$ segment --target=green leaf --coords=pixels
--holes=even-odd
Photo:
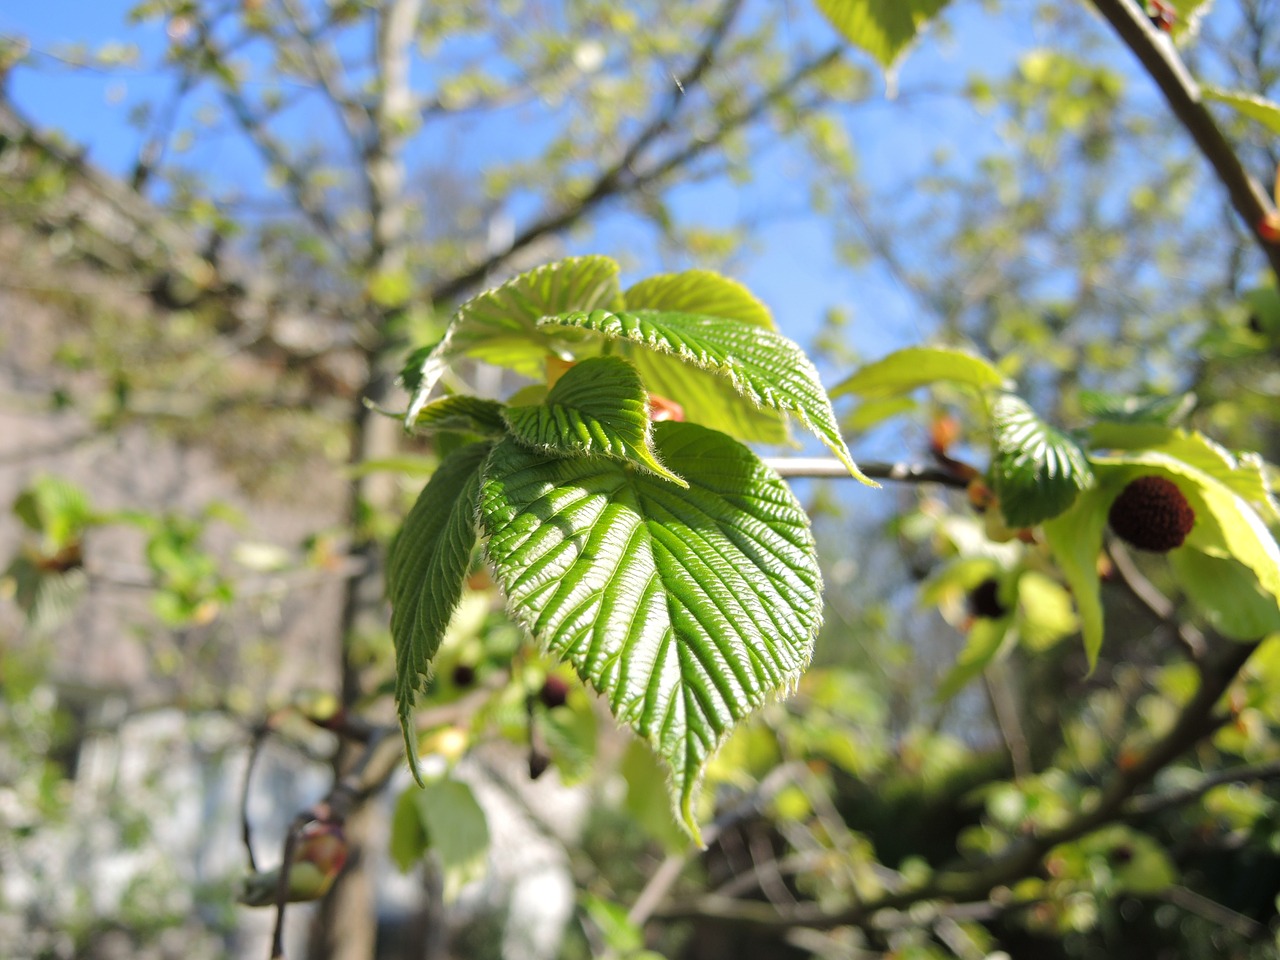
[[[1140,396],[1110,393],[1098,391],[1081,391],[1079,398],[1082,410],[1090,416],[1100,420],[1118,423],[1171,426],[1184,420],[1194,407],[1197,399],[1194,393],[1175,394],[1168,396]]]
[[[392,822],[391,854],[401,871],[406,871],[429,850],[434,853],[445,876],[445,895],[450,901],[466,882],[476,877],[483,869],[490,842],[486,816],[468,785],[456,780],[445,779],[428,782],[421,787],[410,786],[398,798]]]
[[[919,407],[917,401],[907,395],[869,400],[859,404],[841,419],[845,429],[857,433],[861,433],[870,430],[885,421],[895,417],[916,412]]]
[[[408,755],[415,778],[420,778],[417,761],[417,737],[411,720],[416,696],[424,687],[433,659],[460,599],[477,537],[476,516],[481,467],[491,447],[479,442],[457,450],[443,461],[420,495],[391,546],[387,564],[387,592],[392,606],[391,629],[396,650],[396,699]]]
[[[401,375],[413,394],[405,422],[412,424],[444,370],[455,359],[464,356],[501,366],[535,378],[542,376],[546,355],[566,353],[565,334],[539,327],[538,320],[547,315],[620,306],[617,263],[606,257],[592,256],[568,258],[533,269],[462,304],[440,343],[419,360],[417,369]]]
[[[887,72],[891,71],[895,63],[929,21],[946,5],[947,0],[817,0],[818,7],[831,23],[849,42],[870,54]]]
[[[863,367],[832,389],[831,396],[836,397],[848,394],[856,394],[868,399],[881,399],[908,393],[918,388],[942,382],[955,383],[981,390],[1007,388],[1010,382],[990,363],[977,355],[953,349],[925,347],[910,347],[898,351]]]
[[[969,631],[965,646],[953,667],[938,685],[934,698],[940,703],[950,699],[972,680],[981,675],[986,668],[1000,656],[1006,654],[1016,640],[1017,634],[1010,630],[1012,616],[1007,616],[997,619],[977,618]]]
[[[840,434],[833,410],[813,365],[798,345],[777,333],[731,320],[694,314],[647,311],[616,313],[601,310],[588,313],[573,313],[544,320],[544,325],[564,326],[592,331],[609,338],[639,345],[647,351],[678,358],[692,368],[710,371],[726,379],[736,391],[754,405],[794,415],[842,461],[852,475],[868,485],[879,486],[858,471]],[[643,377],[646,373],[644,366],[638,363]],[[697,411],[685,410],[695,418]]]
[[[1215,557],[1233,558],[1252,570],[1263,590],[1280,599],[1280,550],[1265,524],[1249,503],[1215,475],[1161,451],[1137,451],[1104,457],[1094,456],[1093,461],[1100,475],[1104,471],[1113,472],[1125,482],[1138,475],[1149,473],[1164,475],[1175,482],[1195,512],[1196,521],[1182,548],[1194,548]]]
[[[504,406],[499,402],[465,395],[455,395],[440,398],[424,405],[418,410],[411,426],[425,429],[462,431],[496,436],[500,436],[506,432],[506,424],[503,417]]]
[[[390,826],[389,851],[392,861],[402,873],[407,873],[421,860],[427,850],[427,838],[417,806],[416,796],[422,788],[411,786],[401,792],[394,807]]]
[[[1020,397],[1004,393],[995,402],[992,409],[993,459],[991,466],[991,480],[1005,518],[1012,527],[1028,527],[1060,514],[1069,507],[1079,493],[1093,484],[1093,474],[1083,452],[1073,440],[1043,422]]]
[[[1270,522],[1280,521],[1280,512],[1271,493],[1262,461],[1256,454],[1243,454],[1238,458],[1219,444],[1197,432],[1151,426],[1113,425],[1097,426],[1090,436],[1097,445],[1123,451],[1140,451],[1170,457],[1211,477],[1247,501]]]
[[[1079,629],[1079,620],[1073,608],[1070,595],[1059,583],[1036,571],[1026,570],[1018,577],[1018,619],[1017,626],[1020,642],[1033,651],[1042,651]]]
[[[1280,105],[1263,97],[1248,92],[1230,91],[1212,87],[1201,87],[1201,94],[1206,99],[1218,102],[1230,107],[1246,117],[1267,127],[1273,134],[1280,135]]]
[[[653,450],[648,398],[638,373],[632,365],[619,357],[601,357],[585,360],[569,369],[549,392],[543,404],[509,407],[506,420],[515,438],[537,448],[565,455],[601,455],[634,463],[683,487],[688,485],[660,463]]]
[[[627,290],[623,298],[627,310],[647,309],[705,315],[737,320],[770,330],[777,330],[769,309],[740,283],[710,271],[696,269],[679,273],[659,275],[642,280]]]
[[[743,402],[733,386],[714,373],[692,369],[677,358],[647,351],[628,354],[641,370],[643,379],[653,393],[680,403],[693,420],[736,437],[746,442],[785,443],[790,440],[785,418],[774,411],[755,408]],[[706,270],[691,270],[680,273],[660,275],[642,280],[624,293],[627,310],[648,309],[699,314],[734,320],[771,330],[777,330],[768,308],[739,283]]]
[[[1202,611],[1215,630],[1229,638],[1245,641],[1256,641],[1269,634],[1280,632],[1280,609],[1276,597],[1261,591],[1256,575],[1235,560],[1215,557],[1195,550],[1173,550],[1168,557],[1180,585],[1193,604]]]
[[[1097,486],[1082,493],[1067,511],[1043,524],[1043,533],[1056,562],[1075,598],[1085,650],[1091,670],[1095,666],[1103,642],[1103,613],[1098,562],[1102,548],[1108,508],[1124,483],[1114,484],[1100,481]]]
[[[496,446],[486,468],[480,504],[490,555],[511,610],[542,646],[570,662],[580,677],[607,698],[615,717],[645,738],[670,770],[669,789],[680,818],[696,840],[694,805],[705,763],[735,724],[768,699],[793,686],[808,662],[821,618],[820,576],[807,518],[786,485],[749,450],[728,437],[692,423],[666,422],[654,426],[655,447],[664,462],[688,481],[689,490],[607,458],[551,458],[509,439]]]

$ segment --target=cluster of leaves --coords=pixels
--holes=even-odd
[[[669,768],[673,800],[690,834],[698,835],[692,806],[706,760],[735,723],[795,682],[809,660],[821,617],[820,577],[807,517],[785,484],[739,441],[783,441],[788,414],[808,428],[859,478],[812,364],[796,344],[776,332],[767,309],[737,283],[704,271],[657,276],[621,291],[616,263],[602,256],[565,260],[533,270],[462,305],[439,345],[415,357],[404,377],[415,393],[405,421],[412,428],[462,434],[421,494],[391,549],[388,568],[401,717],[411,757],[417,751],[411,710],[461,595],[479,536],[513,615],[543,647],[571,664],[579,676],[607,699],[616,718],[647,739]],[[462,395],[428,399],[446,366],[463,358],[481,359],[546,381],[500,403]],[[655,408],[681,416],[653,423]]]
[[[856,394],[872,412],[862,412],[862,423],[875,418],[876,411],[901,412],[901,406],[890,403],[924,386],[947,384],[972,391],[977,423],[985,423],[991,453],[985,473],[953,462],[958,479],[970,480],[970,499],[987,513],[982,537],[971,538],[956,560],[935,574],[925,596],[934,600],[970,592],[988,580],[996,583],[995,607],[974,626],[967,649],[939,693],[949,696],[1022,638],[1035,649],[1073,632],[1078,625],[1069,608],[1073,597],[1089,663],[1095,664],[1103,641],[1100,562],[1112,507],[1123,490],[1138,477],[1162,477],[1171,482],[1193,511],[1195,522],[1183,544],[1167,553],[1173,577],[1197,610],[1220,634],[1252,642],[1280,629],[1280,551],[1268,527],[1280,520],[1264,461],[1254,453],[1235,455],[1199,432],[1178,426],[1194,404],[1195,397],[1124,397],[1086,393],[1080,403],[1094,421],[1078,431],[1065,432],[1044,421],[1014,392],[999,369],[973,354],[942,348],[907,348],[867,366],[833,389],[833,395]]]

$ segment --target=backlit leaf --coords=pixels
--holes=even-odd
[[[974,354],[953,349],[926,347],[911,347],[897,351],[860,369],[832,389],[831,396],[836,397],[853,393],[868,399],[885,398],[911,392],[918,388],[942,382],[955,383],[979,389],[1000,389],[1009,386],[1007,378],[989,362]]]
[[[485,472],[480,505],[490,556],[513,613],[542,645],[571,664],[582,679],[607,698],[615,717],[645,738],[670,771],[669,788],[681,821],[696,839],[694,803],[706,762],[733,726],[768,699],[792,687],[808,662],[820,619],[820,576],[806,516],[786,485],[749,450],[727,436],[690,423],[666,422],[654,426],[655,447],[663,462],[689,482],[689,490],[607,457],[551,457],[508,439],[495,447]]]
[[[1080,494],[1068,510],[1044,523],[1043,532],[1047,543],[1075,599],[1084,645],[1090,668],[1096,665],[1103,639],[1103,612],[1101,600],[1101,583],[1098,567],[1107,521],[1107,510],[1120,488],[1100,481],[1098,485]]]
[[[1280,608],[1275,597],[1261,590],[1255,575],[1243,565],[1232,559],[1214,557],[1199,551],[1183,549],[1170,552],[1170,563],[1183,590],[1194,605],[1202,611],[1215,630],[1229,638],[1245,641],[1254,641],[1272,633],[1280,632]]]
[[[693,369],[712,372],[728,381],[739,394],[755,406],[794,415],[838,457],[853,476],[872,486],[876,485],[857,469],[841,436],[832,407],[814,367],[798,345],[773,331],[721,318],[693,314],[647,311],[614,313],[602,310],[589,313],[577,312],[543,320],[544,325],[582,329],[643,348],[637,352],[636,363],[649,388],[668,396],[650,383],[642,358],[644,351],[677,358]],[[697,420],[697,410],[685,403],[686,416]]]
[[[542,403],[508,408],[507,419],[514,436],[526,444],[565,455],[599,455],[632,462],[681,486],[687,485],[660,463],[652,448],[649,405],[644,387],[634,366],[619,357],[599,357],[585,360],[566,371]]]
[[[533,269],[464,303],[455,314],[443,338],[426,356],[414,355],[418,369],[408,369],[401,377],[414,393],[405,422],[412,424],[441,375],[453,360],[463,356],[505,367],[537,379],[543,374],[545,355],[565,352],[569,333],[539,328],[538,321],[544,316],[572,311],[616,307],[621,303],[617,262],[605,257],[590,256],[569,258]]]
[[[391,628],[396,650],[396,698],[408,754],[415,777],[420,776],[417,765],[417,738],[411,720],[417,694],[424,688],[433,659],[460,599],[477,537],[476,514],[481,466],[490,449],[490,444],[475,443],[457,450],[443,461],[420,495],[391,546],[387,563],[387,591],[392,607]]]
[[[888,72],[925,26],[946,4],[947,0],[817,0],[818,7],[833,25],[849,42],[870,54]]]
[[[1206,99],[1218,102],[1230,107],[1246,117],[1267,127],[1273,134],[1280,135],[1280,104],[1255,94],[1241,91],[1229,91],[1212,87],[1201,87],[1201,94]]]
[[[697,314],[737,320],[771,330],[777,330],[769,309],[740,283],[707,270],[694,269],[679,273],[658,275],[640,281],[625,292],[624,299],[627,311],[646,309]]]

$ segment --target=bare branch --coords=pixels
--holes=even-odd
[[[335,111],[346,132],[357,158],[362,154],[370,135],[373,118],[366,106],[349,93],[345,72],[342,62],[331,46],[323,41],[320,31],[308,22],[307,14],[297,0],[281,0],[281,4],[302,45],[304,57],[311,72],[311,79],[322,89]]]
[[[909,483],[934,483],[953,488],[962,489],[967,486],[967,480],[946,469],[920,464],[904,463],[860,462],[857,467],[869,478]],[[851,478],[848,468],[840,461],[833,457],[775,457],[764,459],[765,464],[785,478]]]

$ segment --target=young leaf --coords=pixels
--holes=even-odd
[[[1007,388],[1010,383],[999,370],[979,356],[959,350],[924,347],[910,347],[895,352],[860,369],[832,389],[831,397],[853,393],[866,398],[885,398],[907,393],[918,388],[941,382],[959,383],[979,390]]]
[[[1137,451],[1130,453],[1094,457],[1093,461],[1099,472],[1115,473],[1127,480],[1144,472],[1164,475],[1175,482],[1195,512],[1196,522],[1183,545],[1216,557],[1233,558],[1254,572],[1262,589],[1274,597],[1280,598],[1280,549],[1263,521],[1249,503],[1218,477],[1197,466],[1160,451]]]
[[[544,316],[572,311],[614,307],[620,305],[617,262],[602,256],[568,258],[533,269],[462,304],[442,339],[426,356],[414,355],[419,367],[401,375],[413,394],[405,423],[412,424],[439,378],[452,360],[463,355],[505,367],[534,378],[542,376],[545,354],[559,350],[553,332],[538,328],[538,321]]]
[[[1093,484],[1093,475],[1083,452],[1074,441],[1043,422],[1020,397],[1004,393],[994,402],[992,411],[993,451],[991,478],[1005,518],[1012,527],[1028,527],[1060,514],[1069,507],[1079,493]]]
[[[387,564],[387,591],[392,607],[391,629],[396,650],[396,699],[407,750],[415,778],[420,777],[417,764],[417,737],[412,725],[412,713],[416,697],[429,674],[430,665],[460,599],[477,536],[476,515],[481,468],[491,444],[477,443],[461,448],[445,459],[423,490],[391,546]]]
[[[434,851],[445,876],[446,898],[451,900],[466,881],[474,878],[483,868],[490,841],[486,815],[467,784],[454,779],[434,780],[421,787],[410,786],[398,798],[393,816],[390,854],[402,873],[406,871],[429,850]]]
[[[1263,97],[1247,92],[1229,91],[1212,87],[1201,87],[1201,93],[1204,98],[1225,104],[1246,117],[1267,127],[1273,134],[1280,135],[1280,105]]]
[[[1280,609],[1276,597],[1261,590],[1256,576],[1243,565],[1232,559],[1215,557],[1195,550],[1175,550],[1170,553],[1170,562],[1180,585],[1193,604],[1203,612],[1213,628],[1228,638],[1245,641],[1256,641],[1269,634],[1280,632]]]
[[[1096,665],[1103,638],[1103,610],[1101,600],[1101,584],[1098,567],[1107,521],[1107,510],[1123,483],[1118,485],[1101,483],[1079,495],[1069,509],[1044,523],[1043,532],[1050,550],[1075,598],[1086,655],[1091,669]]]
[[[602,455],[635,463],[681,486],[688,485],[660,463],[652,448],[649,408],[646,392],[634,367],[619,357],[599,357],[585,360],[569,369],[549,392],[544,403],[508,408],[507,421],[515,438],[534,447],[566,455]]]
[[[690,483],[686,491],[661,478],[605,457],[552,458],[507,439],[491,455],[481,492],[481,519],[489,536],[488,551],[512,611],[545,648],[569,661],[582,679],[607,698],[615,717],[645,738],[669,769],[672,800],[686,828],[697,839],[694,803],[706,761],[733,726],[769,698],[793,685],[809,660],[820,619],[820,576],[806,516],[785,484],[749,450],[728,437],[692,423],[666,422],[654,425],[655,446],[663,461]]]
[[[999,657],[1007,653],[1016,641],[1018,635],[1010,630],[1012,616],[996,619],[977,619],[969,631],[965,646],[951,669],[941,681],[935,693],[935,700],[940,703],[948,701],[971,681],[982,674],[985,669]]]
[[[1247,501],[1269,522],[1280,521],[1280,512],[1271,493],[1261,459],[1247,453],[1239,458],[1212,440],[1197,432],[1151,426],[1110,424],[1096,426],[1090,434],[1096,445],[1124,451],[1143,451],[1170,457],[1211,477]]]
[[[678,402],[698,422],[747,442],[777,444],[791,441],[785,417],[776,411],[745,405],[731,383],[711,372],[692,369],[678,358],[649,351],[627,354],[637,365],[651,392]],[[707,270],[690,270],[679,273],[659,275],[640,281],[624,293],[627,310],[647,309],[698,314],[733,320],[770,330],[777,330],[767,307],[739,283]]]
[[[947,0],[817,0],[818,7],[838,31],[851,43],[867,52],[888,72],[924,27],[946,4]]]
[[[656,275],[639,282],[627,290],[623,297],[627,310],[647,309],[697,314],[732,319],[770,330],[777,330],[769,309],[740,283],[709,271],[696,269],[673,274]]]
[[[503,415],[503,405],[495,401],[464,395],[455,395],[440,398],[424,405],[419,409],[411,426],[435,430],[459,430],[487,435],[501,436],[507,430]]]
[[[617,313],[602,310],[589,313],[577,312],[543,320],[543,324],[588,330],[612,339],[633,343],[657,354],[678,358],[692,368],[710,371],[728,380],[739,394],[754,405],[794,415],[838,457],[854,477],[869,485],[878,486],[857,469],[841,436],[832,407],[813,366],[799,346],[779,334],[736,321],[702,315],[641,310]],[[641,352],[636,361],[643,377],[646,373]],[[657,389],[646,378],[649,389]]]

